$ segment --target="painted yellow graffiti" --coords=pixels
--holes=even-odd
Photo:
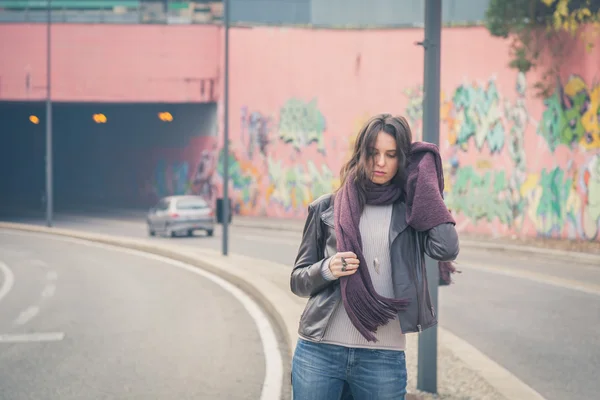
[[[600,155],[596,155],[589,163],[583,174],[583,179],[587,192],[586,192],[582,216],[583,228],[585,234],[587,238],[592,239],[597,238],[600,228]]]
[[[600,148],[600,124],[598,120],[600,116],[600,85],[596,84],[589,88],[585,81],[579,76],[573,75],[568,78],[567,83],[563,85],[559,82],[555,91],[552,96],[545,100],[546,109],[542,116],[542,120],[537,132],[544,137],[549,146],[553,150],[560,145],[572,146],[575,142],[587,151]]]
[[[539,122],[528,112],[532,99],[527,93],[527,80],[525,74],[517,74],[514,89],[505,97],[500,93],[493,77],[482,83],[463,84],[448,92],[449,96],[442,94],[440,110],[445,183],[445,201],[463,228],[505,234],[519,234],[600,240],[600,150],[595,141],[600,141],[600,85],[589,88],[582,79],[572,76],[561,89],[560,96],[545,102],[544,115]],[[292,99],[280,109],[279,116],[260,128],[267,132],[268,145],[250,155],[240,149],[230,161],[231,179],[243,214],[264,214],[278,216],[303,216],[308,204],[321,195],[335,190],[339,184],[339,173],[331,170],[331,159],[336,164],[352,155],[357,133],[372,114],[363,112],[352,120],[352,130],[333,138],[326,136],[325,117],[316,107],[317,102]],[[416,131],[420,125],[419,90],[405,91],[409,98],[406,113]],[[553,154],[559,144],[571,146],[565,154],[565,148]],[[278,115],[260,110],[260,115]],[[268,121],[261,117],[249,121]],[[341,150],[345,157],[336,157]],[[416,134],[413,140],[421,140]]]
[[[268,158],[269,179],[270,183],[268,191],[268,201],[272,203],[276,203],[282,206],[286,209],[305,209],[315,199],[320,196],[333,190],[334,178],[334,174],[326,164],[322,164],[320,169],[316,166],[314,162],[309,160],[305,165],[294,165],[290,167],[286,167],[281,160],[275,160]]]
[[[460,146],[463,151],[468,151],[468,143],[472,137],[476,147],[480,152],[486,143],[491,153],[496,153],[501,151],[504,145],[505,134],[500,106],[500,98],[495,81],[491,78],[485,86],[476,83],[461,85],[455,90],[450,104],[444,105],[450,109],[444,110],[445,120],[449,122],[449,144]]]

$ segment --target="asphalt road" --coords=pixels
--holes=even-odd
[[[163,259],[41,235],[0,231],[0,398],[14,400],[39,399],[259,399],[265,375],[265,360],[261,339],[255,323],[240,301],[212,280],[171,264]]]
[[[600,362],[600,266],[538,255],[514,254],[492,251],[463,249],[459,259],[459,268],[464,272],[454,277],[457,284],[440,289],[440,320],[443,327],[472,344],[485,354],[510,371],[549,400],[560,399],[596,399],[598,391],[597,369]],[[268,260],[292,266],[301,234],[294,232],[241,228],[234,225],[230,229],[230,252]],[[99,218],[58,216],[56,226],[68,228],[138,237],[147,237],[144,221],[123,218],[119,221]],[[221,248],[221,233],[217,228],[215,237],[173,238],[153,238],[158,241],[175,241],[179,244],[217,249]],[[31,224],[43,221],[30,219]]]

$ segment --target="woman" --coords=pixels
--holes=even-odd
[[[405,334],[424,330],[438,323],[429,295],[423,254],[443,262],[444,272],[452,271],[447,262],[455,259],[460,251],[453,219],[443,202],[443,175],[439,153],[436,146],[420,142],[413,143],[409,125],[403,117],[381,114],[370,119],[358,133],[352,157],[341,170],[341,185],[336,193],[323,196],[310,204],[302,240],[291,277],[291,289],[297,296],[310,298],[300,319],[299,338],[292,364],[293,400],[325,400],[340,399],[344,393],[358,400],[404,399],[406,391]]]

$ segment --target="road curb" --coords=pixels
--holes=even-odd
[[[231,258],[220,256],[217,252],[208,250],[194,253],[188,249],[156,243],[150,243],[145,239],[138,239],[41,226],[13,223],[0,222],[0,228],[36,233],[47,234],[90,241],[162,256],[203,269],[228,281],[252,297],[268,316],[272,323],[280,344],[280,350],[283,358],[284,377],[282,398],[289,399],[291,391],[290,379],[291,361],[297,338],[298,321],[306,300],[289,295],[289,270],[281,268],[281,265],[260,259],[260,265],[256,265],[257,260],[249,257],[234,255],[228,256],[236,259],[240,266],[231,266]],[[474,374],[478,375],[491,385],[500,394],[507,399],[527,398],[533,400],[543,400],[542,396],[524,383],[511,373],[480,352],[468,343],[442,328],[438,326],[439,340],[440,344],[448,349],[471,369]],[[252,265],[252,268],[243,268],[244,264]],[[263,274],[277,275],[272,277],[268,275]]]

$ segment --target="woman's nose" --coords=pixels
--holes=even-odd
[[[377,158],[377,165],[380,166],[384,166],[385,164],[385,156],[383,155],[379,155]]]

